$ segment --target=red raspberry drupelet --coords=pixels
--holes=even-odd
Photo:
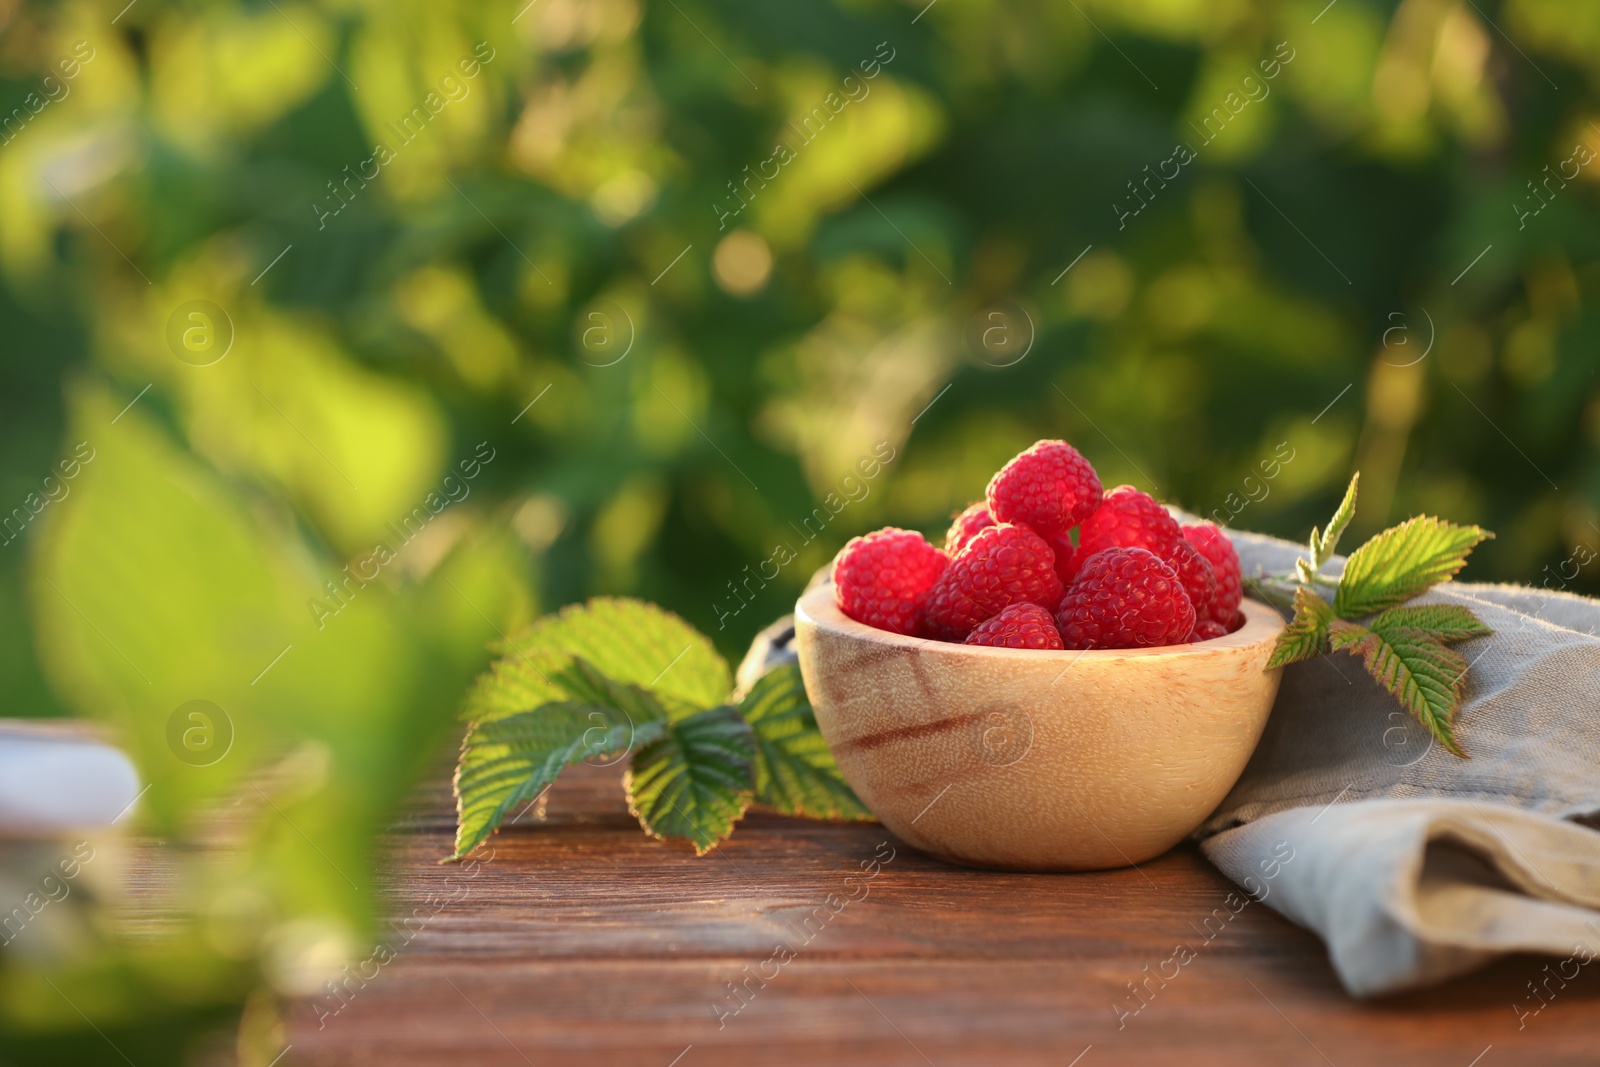
[[[1026,527],[1003,523],[980,530],[964,550],[950,563],[928,596],[925,615],[928,636],[946,640],[961,641],[980,624],[1014,603],[1031,602],[1052,610],[1061,599],[1062,587],[1055,570],[1055,555],[1048,542]]]
[[[1232,629],[1242,601],[1242,573],[1239,557],[1227,535],[1217,526],[1208,522],[1182,526],[1183,537],[1209,561],[1216,577],[1217,592],[1205,613],[1208,618]]]
[[[1098,508],[1083,522],[1079,535],[1079,549],[1085,556],[1110,547],[1143,547],[1164,560],[1173,554],[1175,544],[1183,540],[1182,528],[1165,508],[1148,494],[1128,485],[1121,485],[1106,492]]]
[[[1094,512],[1101,499],[1102,485],[1092,466],[1075,448],[1063,441],[1045,440],[1038,442],[1008,462],[990,481],[986,494],[989,510],[997,522],[1024,524],[1045,538],[1063,535]]]
[[[1051,613],[1044,608],[1032,603],[1021,603],[1011,605],[973,630],[965,639],[965,644],[1039,650],[1062,650],[1064,645]]]
[[[1160,557],[1175,571],[1189,598],[1198,618],[1206,618],[1217,591],[1217,584],[1213,569],[1203,554],[1186,540],[1179,538],[1170,557]]]
[[[920,533],[889,527],[853,539],[842,548],[833,565],[835,602],[845,615],[865,624],[905,635],[915,635],[921,630],[922,612],[929,592],[950,563],[945,553],[927,542]]]
[[[1176,572],[1198,616],[1206,616],[1216,593],[1217,583],[1208,558],[1185,540],[1182,527],[1162,505],[1149,495],[1131,486],[1123,485],[1106,492],[1101,505],[1080,529],[1079,559],[1108,547],[1138,547],[1148,549]]]
[[[1195,624],[1195,612],[1174,571],[1145,548],[1119,548],[1102,549],[1085,560],[1072,587],[1067,592],[1056,616],[1066,649],[1099,649],[1151,647],[1186,643]]]
[[[1072,544],[1068,535],[1064,533],[1049,539],[1056,556],[1056,572],[1062,584],[1063,590],[1069,587],[1076,576],[1078,567],[1083,558]]]
[[[974,536],[982,529],[995,525],[995,521],[985,501],[979,501],[970,505],[955,517],[947,534],[944,547],[946,553],[953,557],[964,549]]]

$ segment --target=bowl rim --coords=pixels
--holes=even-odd
[[[1059,650],[1020,649],[975,645],[905,635],[872,627],[845,616],[835,602],[832,583],[823,583],[805,592],[795,603],[795,616],[819,627],[859,641],[951,656],[976,659],[1009,658],[1045,662],[1052,658],[1072,662],[1086,657],[1091,661],[1176,658],[1225,654],[1253,648],[1276,638],[1287,624],[1276,609],[1258,600],[1244,597],[1239,608],[1247,620],[1237,631],[1202,642],[1131,649]]]

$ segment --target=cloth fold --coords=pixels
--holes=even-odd
[[[1297,857],[1274,878],[1266,903],[1323,937],[1342,982],[1356,996],[1371,996],[1427,985],[1468,971],[1505,952],[1600,953],[1600,834],[1579,824],[1600,810],[1600,603],[1554,590],[1446,582],[1415,602],[1460,604],[1473,610],[1495,633],[1456,646],[1471,664],[1456,732],[1470,760],[1446,753],[1352,657],[1339,653],[1289,666],[1262,740],[1236,787],[1197,833],[1206,856],[1237,882],[1278,858],[1285,841]],[[1301,547],[1271,538],[1231,532],[1246,574],[1288,571]]]
[[[1294,922],[1320,933],[1336,971],[1350,993],[1365,997],[1434,983],[1475,968],[1503,952],[1522,951],[1589,958],[1600,954],[1600,835],[1558,818],[1515,810],[1504,805],[1456,800],[1366,800],[1318,809],[1297,806],[1208,839],[1202,849],[1219,869]]]
[[[1354,996],[1374,996],[1432,984],[1473,969],[1508,951],[1535,951],[1587,959],[1600,954],[1600,833],[1581,824],[1600,812],[1600,603],[1561,591],[1446,582],[1414,603],[1455,603],[1471,608],[1495,633],[1456,646],[1471,664],[1456,733],[1470,760],[1449,755],[1351,656],[1339,653],[1288,666],[1263,738],[1235,788],[1195,834],[1209,860],[1258,899],[1323,937],[1340,980]],[[1303,546],[1230,529],[1246,575],[1289,572]],[[781,619],[757,638],[738,675],[742,687],[791,652],[792,620]]]

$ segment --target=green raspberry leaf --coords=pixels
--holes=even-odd
[[[1309,547],[1310,555],[1309,569],[1313,575],[1320,570],[1336,552],[1338,544],[1354,515],[1359,481],[1359,471],[1353,475],[1343,499],[1329,523],[1325,533],[1320,533],[1315,527],[1311,535]]]
[[[1448,580],[1462,568],[1473,547],[1493,535],[1476,526],[1459,526],[1428,516],[1417,516],[1378,534],[1355,551],[1349,558],[1333,604],[1334,614],[1347,619],[1359,618],[1398,606],[1436,584]]]
[[[1395,626],[1381,630],[1340,620],[1331,624],[1331,647],[1362,656],[1367,672],[1400,700],[1402,704],[1452,755],[1467,758],[1453,735],[1453,721],[1460,707],[1468,665],[1464,656],[1447,647],[1432,634],[1413,627]]]
[[[1447,644],[1492,634],[1492,629],[1486,625],[1468,608],[1458,605],[1416,605],[1394,608],[1384,612],[1371,622],[1370,628],[1381,633],[1403,627],[1425,631],[1441,642]]]
[[[730,670],[709,639],[679,617],[651,603],[627,598],[594,598],[583,604],[569,606],[557,614],[540,619],[520,635],[516,643],[534,651],[579,655],[612,680],[641,687],[670,699],[667,707],[678,715],[687,714],[687,708],[704,709],[720,705],[727,697],[732,685]]]
[[[458,717],[472,723],[486,722],[529,711],[555,701],[616,705],[642,720],[658,717],[679,718],[698,709],[667,693],[654,692],[607,677],[583,657],[564,653],[528,651],[512,653],[494,662],[488,671],[479,676]],[[652,698],[646,703],[638,702],[641,694]]]
[[[462,858],[496,830],[513,807],[538,796],[568,766],[585,759],[611,757],[656,739],[665,728],[666,711],[649,693],[634,689],[625,695],[628,709],[613,704],[571,701],[546,703],[534,709],[476,723],[467,731],[454,780],[458,817],[455,859]],[[593,678],[603,678],[588,668]]]
[[[654,692],[672,720],[721,704],[727,697],[732,685],[730,670],[709,639],[680,618],[648,602],[622,598],[596,598],[545,617],[497,646],[501,656],[480,679],[459,717],[470,722],[524,712],[552,700],[585,699],[573,690],[562,675],[575,656],[583,659],[609,680]]]
[[[662,735],[638,749],[625,780],[629,807],[652,837],[688,839],[701,855],[730,834],[734,822],[744,813],[753,796],[755,744],[751,728],[733,707],[721,706],[661,725]]]
[[[868,820],[874,818],[844,780],[821,735],[797,665],[791,663],[776,667],[758,680],[737,707],[752,729],[755,742],[755,800],[783,814],[831,819]]]
[[[563,670],[570,667],[572,658],[520,651],[498,658],[477,678],[458,715],[459,719],[470,722],[488,721],[532,710],[548,703],[572,699],[570,691],[559,679]]]
[[[1308,586],[1300,586],[1295,591],[1295,615],[1279,637],[1266,669],[1271,669],[1308,659],[1329,651],[1329,627],[1334,620],[1332,607]]]

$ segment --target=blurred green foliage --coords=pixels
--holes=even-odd
[[[1299,537],[1333,506],[1353,466],[1364,472],[1358,535],[1420,510],[1497,530],[1467,575],[1596,592],[1600,570],[1571,562],[1600,541],[1600,233],[1599,18],[1585,0],[1312,2],[844,0],[826,6],[613,0],[459,3],[0,3],[0,510],[0,671],[10,716],[93,716],[116,728],[152,784],[140,817],[182,851],[159,937],[101,931],[67,960],[0,955],[0,1021],[34,1063],[90,1017],[150,1061],[205,1046],[249,998],[239,1041],[246,1063],[276,1053],[273,997],[301,994],[372,939],[373,836],[455,730],[450,718],[489,641],[546,609],[599,591],[654,598],[698,625],[732,658],[849,536],[890,522],[938,533],[1006,458],[1041,436],[1073,440],[1105,476],[1252,529]],[[172,710],[194,698],[216,702],[237,728],[229,755],[203,769],[178,760],[165,739]]]

